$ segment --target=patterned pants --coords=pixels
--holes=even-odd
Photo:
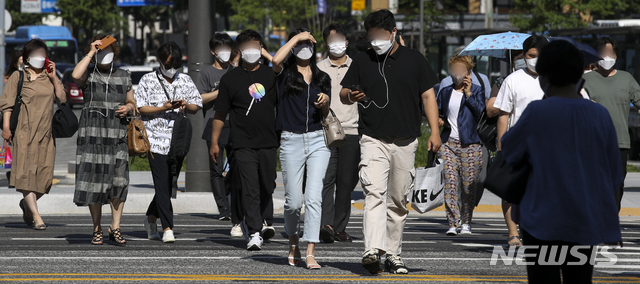
[[[482,168],[483,158],[482,147],[478,144],[474,144],[464,147],[459,140],[450,139],[440,148],[440,157],[444,160],[445,184],[445,205],[447,218],[450,227],[458,227],[462,224],[470,224],[475,203],[476,185],[479,181],[479,176]],[[461,201],[461,206],[459,206],[459,198]]]

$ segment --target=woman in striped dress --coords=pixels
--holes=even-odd
[[[126,244],[120,229],[120,221],[128,191],[129,177],[128,161],[127,124],[126,116],[134,110],[135,104],[130,73],[124,70],[114,68],[113,63],[120,52],[115,42],[99,51],[96,47],[102,45],[103,34],[92,38],[91,44],[86,48],[86,55],[74,70],[72,76],[84,92],[84,107],[81,114],[77,142],[76,175],[76,181],[74,201],[78,206],[89,206],[94,226],[92,244],[100,246],[103,242],[103,231],[100,224],[102,204],[111,204],[112,220],[109,230],[109,239],[117,244]],[[95,66],[89,67],[90,63],[94,62]]]

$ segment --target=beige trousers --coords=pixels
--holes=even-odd
[[[364,191],[365,199],[363,227],[365,250],[376,249],[391,255],[399,255],[401,251],[403,232],[408,212],[406,207],[407,195],[413,187],[415,175],[414,163],[418,142],[416,138],[398,138],[378,139],[363,135],[360,142],[361,146],[361,158],[359,175]]]

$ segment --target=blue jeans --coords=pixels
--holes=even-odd
[[[303,200],[303,179],[306,167],[306,187],[304,191],[305,213],[303,241],[315,243],[319,243],[319,233],[321,224],[323,184],[331,153],[324,140],[323,130],[301,134],[283,131],[281,138],[280,158],[285,189],[285,199],[284,210],[285,230],[288,235],[298,234],[300,216]]]

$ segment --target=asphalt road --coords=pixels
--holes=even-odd
[[[369,283],[381,282],[486,283],[515,283],[526,282],[526,270],[524,266],[508,266],[499,261],[497,265],[489,265],[494,247],[504,245],[506,238],[506,230],[501,218],[477,217],[472,224],[474,234],[468,236],[448,237],[444,235],[447,227],[445,218],[409,218],[404,235],[403,256],[411,274],[402,276],[386,274],[371,276],[360,266],[360,256],[363,250],[361,226],[362,216],[354,216],[347,230],[356,238],[353,243],[318,244],[316,255],[323,269],[313,271],[300,267],[287,266],[287,242],[284,233],[282,216],[277,216],[275,227],[277,232],[275,238],[263,246],[263,251],[247,252],[244,239],[229,238],[230,223],[216,220],[213,215],[177,215],[175,219],[176,243],[170,244],[147,240],[141,224],[144,217],[140,215],[124,215],[122,227],[128,245],[117,246],[107,241],[101,246],[91,245],[91,220],[88,214],[81,216],[45,216],[49,228],[45,231],[35,231],[27,227],[19,216],[0,216],[0,281],[24,281],[30,283],[94,283],[101,280],[110,283],[137,281],[137,283],[231,283],[237,281],[257,282],[310,283],[335,283],[340,282]],[[619,259],[615,267],[597,267],[593,280],[602,283],[640,283],[640,220],[628,218],[622,221],[625,247],[613,251]],[[110,220],[107,215],[102,225],[106,235]]]

